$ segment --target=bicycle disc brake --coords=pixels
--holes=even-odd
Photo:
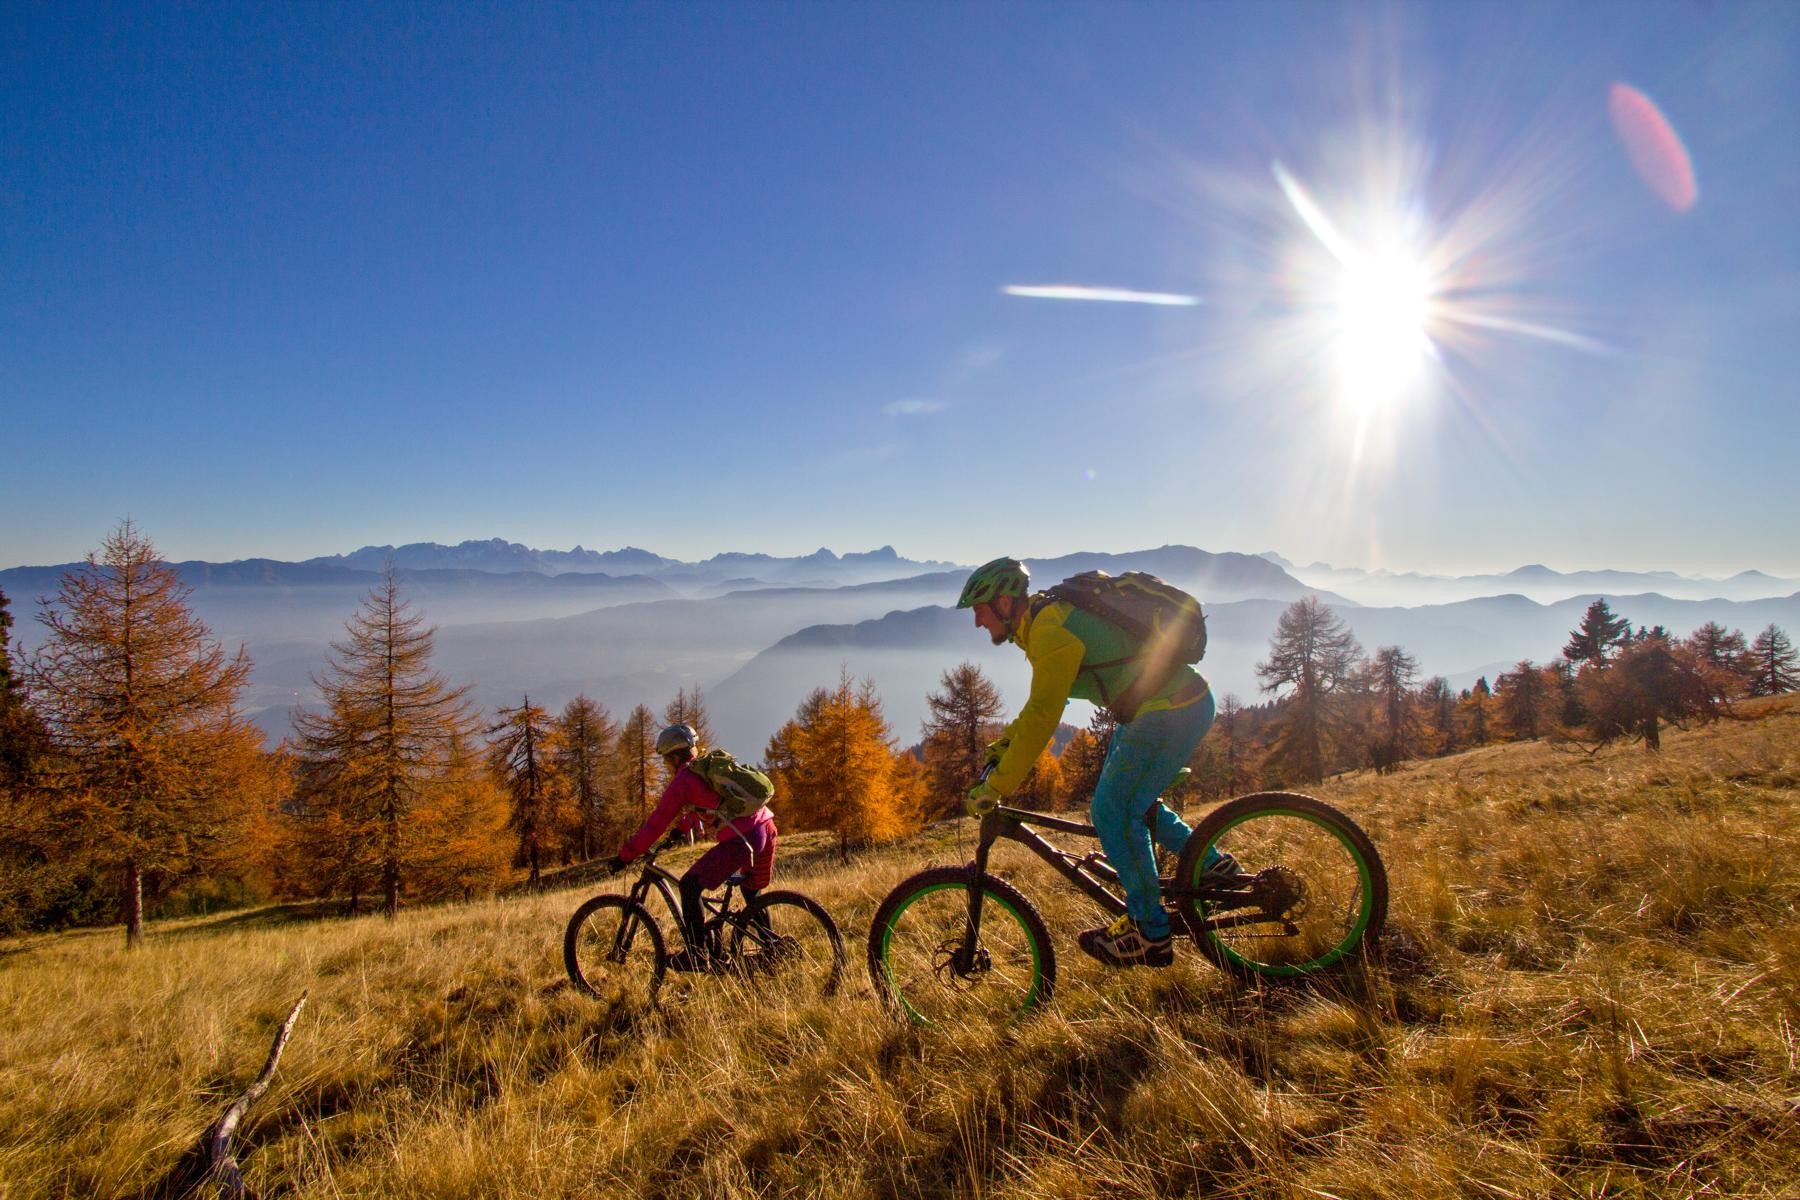
[[[958,969],[957,960],[961,952],[961,941],[957,940],[940,944],[933,956],[933,970],[940,983],[952,989],[965,990],[974,987],[991,968],[991,958],[985,947],[977,947],[969,969],[964,971]]]
[[[1292,923],[1306,913],[1308,907],[1305,883],[1299,874],[1284,866],[1272,866],[1257,872],[1250,882],[1249,895],[1268,918]]]

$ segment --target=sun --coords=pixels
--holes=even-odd
[[[1328,306],[1331,317],[1330,347],[1340,401],[1355,412],[1387,409],[1416,393],[1432,353],[1431,325],[1434,284],[1425,262],[1402,247],[1370,252],[1345,248]]]

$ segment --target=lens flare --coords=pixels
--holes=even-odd
[[[1693,207],[1698,197],[1698,189],[1690,157],[1679,136],[1654,102],[1642,92],[1622,82],[1615,82],[1610,88],[1608,106],[1613,125],[1635,170],[1656,195],[1674,211],[1684,213]]]

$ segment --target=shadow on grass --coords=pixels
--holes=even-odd
[[[239,911],[210,918],[201,918],[160,932],[163,937],[177,937],[286,928],[325,920],[367,914],[350,914],[344,902],[337,900],[319,900],[277,904]]]

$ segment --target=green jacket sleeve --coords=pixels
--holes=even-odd
[[[1058,603],[1044,608],[1032,621],[1024,648],[1033,673],[1029,696],[1018,716],[1007,728],[1004,735],[1011,743],[987,781],[1002,797],[1013,792],[1021,785],[1058,725],[1087,651],[1084,643],[1062,625],[1068,609]]]

